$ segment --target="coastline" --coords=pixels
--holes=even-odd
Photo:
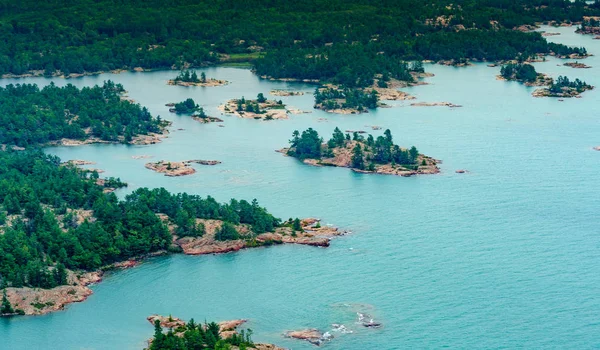
[[[175,225],[167,223],[169,219],[166,215],[157,214],[162,220],[166,222],[172,235],[172,246],[181,252],[170,252],[161,250],[138,256],[104,266],[94,271],[74,271],[68,270],[68,284],[48,289],[24,287],[12,287],[6,288],[8,299],[17,312],[10,314],[0,315],[0,317],[23,315],[43,315],[57,311],[64,310],[67,305],[85,301],[93,292],[90,286],[102,282],[104,273],[112,270],[125,269],[135,267],[146,260],[157,256],[175,254],[196,255],[221,254],[238,251],[244,249],[283,244],[296,244],[320,247],[328,247],[331,239],[349,233],[332,226],[320,226],[320,219],[312,218],[305,218],[300,221],[302,230],[294,232],[291,227],[284,226],[276,228],[274,232],[261,233],[252,238],[252,232],[249,225],[241,224],[236,226],[240,233],[240,239],[227,241],[219,241],[215,239],[215,234],[223,222],[219,220],[196,219],[196,223],[202,223],[206,228],[206,233],[200,237],[180,237],[175,234]]]

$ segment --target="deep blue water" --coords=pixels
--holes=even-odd
[[[131,185],[120,196],[140,186],[164,187],[172,191],[210,195],[224,202],[230,198],[255,198],[278,217],[314,216],[353,232],[348,236],[336,239],[328,249],[299,246],[277,246],[215,256],[175,256],[155,258],[134,269],[114,273],[93,288],[95,293],[85,302],[69,306],[65,311],[43,316],[0,319],[0,349],[141,349],[154,330],[145,318],[153,312],[198,320],[248,319],[256,339],[296,349],[313,349],[311,344],[282,338],[283,331],[308,327],[331,330],[331,323],[342,323],[356,332],[338,335],[325,349],[470,348],[600,348],[600,218],[599,153],[591,149],[600,144],[600,56],[584,60],[593,69],[576,69],[557,65],[567,61],[552,59],[535,65],[539,72],[578,77],[599,88],[583,94],[583,99],[564,100],[531,97],[532,88],[496,80],[499,69],[480,64],[466,68],[426,65],[435,77],[426,79],[429,85],[405,89],[423,102],[449,101],[463,108],[410,107],[406,101],[389,102],[396,107],[361,115],[334,115],[315,110],[310,114],[292,115],[289,120],[266,122],[223,116],[225,128],[170,114],[164,104],[192,97],[212,115],[218,116],[216,106],[231,98],[248,97],[280,87],[313,92],[314,85],[263,81],[247,70],[231,68],[206,68],[207,76],[232,81],[231,86],[207,88],[184,88],[165,85],[175,72],[127,73],[67,80],[38,78],[0,81],[4,84],[21,82],[91,85],[110,79],[123,84],[132,98],[173,123],[171,136],[162,143],[150,146],[96,145],[47,149],[63,159],[90,159],[109,176],[118,176]],[[371,131],[367,124],[391,129],[396,143],[405,146],[416,145],[422,153],[444,160],[439,175],[406,178],[353,173],[347,169],[310,167],[273,151],[286,145],[294,129],[316,128],[327,139],[334,128]],[[133,160],[132,155],[152,155],[154,160],[217,159],[224,163],[213,167],[198,166],[196,175],[171,179],[143,168],[146,159]],[[586,47],[590,53],[600,54],[600,41],[572,33],[574,28],[549,29],[563,33],[548,40]],[[368,312],[385,325],[380,330],[365,329],[355,324],[357,310]],[[280,98],[290,105],[312,111],[312,95]],[[455,174],[456,169],[469,169],[468,174]]]

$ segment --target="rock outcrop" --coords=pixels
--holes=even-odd
[[[167,176],[175,177],[176,176],[182,176],[194,174],[196,170],[190,166],[193,163],[204,165],[213,165],[220,164],[220,161],[212,160],[189,160],[178,162],[171,162],[162,160],[157,162],[146,163],[145,167],[156,172],[163,173]]]
[[[310,343],[319,346],[325,342],[330,340],[334,337],[327,332],[324,333],[314,328],[306,329],[286,332],[285,337],[308,341]]]
[[[205,81],[191,82],[187,82],[179,80],[168,80],[167,84],[169,85],[176,86],[181,86],[188,87],[193,86],[206,87],[210,87],[221,86],[229,84],[229,82],[225,80],[221,80],[210,78],[209,78]]]
[[[276,96],[299,96],[304,95],[304,92],[300,91],[284,90],[271,90],[270,93],[271,95]]]
[[[40,315],[55,311],[63,310],[65,306],[71,303],[84,301],[92,294],[92,290],[88,288],[89,284],[100,282],[102,278],[102,272],[94,272],[76,273],[68,270],[68,285],[59,286],[51,289],[33,288],[26,287],[18,288],[6,288],[7,297],[14,309],[19,311],[26,315]]]

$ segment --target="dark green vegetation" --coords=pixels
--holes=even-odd
[[[307,159],[336,158],[340,158],[339,165],[344,163],[343,152],[339,152],[346,150],[351,151],[351,157],[349,167],[361,170],[374,171],[376,166],[384,164],[400,165],[406,168],[415,170],[418,166],[417,162],[419,155],[418,150],[413,146],[409,149],[403,149],[393,143],[392,135],[389,129],[385,130],[384,135],[376,138],[369,134],[366,139],[355,131],[352,136],[348,133],[344,135],[337,126],[331,138],[325,145],[317,131],[311,128],[304,131],[300,134],[297,130],[292,134],[293,138],[289,141],[291,146],[287,154],[302,160]]]
[[[191,98],[189,98],[184,101],[177,103],[174,104],[174,108],[170,111],[173,111],[178,114],[190,114],[200,110],[200,109],[199,105],[195,103],[195,101]]]
[[[351,109],[360,112],[366,111],[368,109],[375,109],[378,105],[378,93],[374,90],[366,91],[362,89],[350,88],[345,88],[341,89],[335,88],[317,88],[314,93],[315,103],[315,108],[319,108],[324,110],[347,109]]]
[[[537,78],[538,74],[535,69],[533,65],[520,63],[514,64],[513,63],[502,66],[501,71],[501,76],[508,80],[515,80],[527,82],[535,82]]]
[[[198,78],[196,71],[192,70],[191,72],[188,70],[182,70],[180,73],[173,81],[178,82],[182,82],[201,83],[205,83],[206,81],[206,76],[204,72],[202,72],[200,78]]]
[[[520,53],[526,56],[553,51],[572,52],[564,46],[549,45],[539,33],[524,33],[510,30],[515,26],[548,20],[579,21],[583,15],[599,14],[598,4],[586,5],[583,1],[553,0],[377,0],[373,1],[357,0],[246,1],[218,0],[214,1],[178,0],[169,1],[149,0],[116,1],[112,0],[50,1],[41,2],[32,0],[5,1],[0,4],[0,73],[22,74],[30,70],[44,70],[48,75],[57,70],[67,73],[104,71],[117,68],[164,68],[205,65],[218,62],[222,54],[228,54],[231,60],[255,61],[257,73],[277,77],[289,77],[328,80],[349,86],[367,86],[375,74],[386,73],[395,78],[409,79],[399,60],[458,60],[466,58],[482,60],[512,60]],[[267,51],[263,57],[256,51]]]
[[[255,202],[231,200],[230,204],[220,204],[210,197],[205,198],[186,194],[172,194],[164,189],[154,189],[140,188],[121,201],[112,193],[104,193],[103,189],[89,173],[70,166],[61,166],[58,158],[44,154],[40,151],[0,151],[0,214],[2,221],[0,240],[0,286],[25,286],[49,288],[66,283],[66,269],[95,270],[105,265],[132,257],[171,248],[171,236],[166,224],[156,214],[166,214],[176,227],[176,233],[181,236],[200,236],[204,234],[204,227],[195,223],[195,218],[218,219],[226,222],[221,239],[231,239],[238,237],[232,225],[243,223],[251,225],[254,232],[259,233],[272,230],[280,224],[280,220],[275,218]],[[90,217],[80,222],[76,217],[81,210],[92,211]]]
[[[235,346],[242,350],[255,346],[251,339],[252,334],[252,330],[244,331],[243,329],[239,334],[235,333],[227,339],[223,339],[220,334],[220,329],[218,323],[212,322],[203,324],[196,324],[193,319],[186,324],[170,330],[164,334],[159,320],[155,320],[155,333],[150,346],[148,350],[201,350],[205,349],[210,350],[230,350],[231,346]]]
[[[151,116],[147,109],[121,98],[124,89],[122,85],[108,81],[102,86],[87,87],[80,89],[70,84],[64,87],[57,87],[53,83],[41,89],[36,85],[28,84],[9,85],[0,89],[0,124],[3,128],[0,132],[0,143],[20,146],[41,145],[64,138],[82,140],[93,137],[106,141],[129,143],[135,135],[160,132],[164,122]]]
[[[583,92],[586,90],[592,89],[592,87],[583,81],[576,79],[574,81],[570,81],[567,77],[563,76],[559,76],[552,84],[549,88],[550,93],[561,93],[564,89],[577,91],[579,93]]]

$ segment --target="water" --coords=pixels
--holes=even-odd
[[[93,288],[94,294],[85,302],[68,306],[67,310],[44,316],[0,319],[0,349],[141,349],[154,330],[144,318],[154,313],[201,320],[248,318],[256,341],[271,342],[295,349],[313,349],[314,345],[281,337],[283,331],[311,327],[332,331],[332,323],[343,324],[355,333],[330,332],[335,336],[326,349],[466,348],[600,348],[600,267],[599,188],[600,154],[591,148],[600,144],[599,89],[583,93],[583,98],[560,101],[531,97],[532,88],[496,80],[499,69],[479,64],[468,68],[426,66],[435,76],[426,80],[430,85],[406,89],[424,102],[449,101],[464,108],[408,107],[408,102],[391,102],[398,107],[361,115],[332,115],[321,111],[291,116],[290,120],[265,122],[224,116],[224,128],[169,114],[164,104],[192,97],[212,115],[219,116],[216,107],[229,98],[248,97],[280,87],[312,92],[314,85],[261,81],[248,70],[229,68],[206,68],[207,76],[233,81],[230,86],[209,88],[184,88],[165,85],[174,72],[126,73],[68,80],[36,78],[18,80],[22,82],[91,85],[110,79],[123,84],[132,98],[173,123],[171,136],[160,144],[149,146],[96,145],[48,149],[63,158],[91,160],[109,176],[117,176],[131,184],[120,196],[142,185],[213,196],[223,202],[233,197],[257,200],[282,218],[316,216],[354,233],[333,241],[328,249],[300,246],[282,246],[247,250],[232,254],[198,257],[178,255],[153,259],[136,268],[112,274]],[[364,125],[380,125],[391,130],[397,143],[404,146],[416,145],[421,152],[443,160],[442,174],[409,178],[356,174],[347,169],[310,167],[273,151],[286,145],[293,130],[314,127],[328,139],[334,128],[371,131]],[[196,175],[170,179],[144,168],[145,159],[133,160],[132,155],[154,155],[154,160],[217,159],[224,163],[213,167],[196,165]],[[552,58],[535,66],[541,73],[578,77],[600,88],[600,56],[584,60],[593,69],[573,69]],[[563,33],[548,40],[586,46],[591,53],[600,54],[600,41],[572,33],[574,28],[549,29]],[[385,325],[379,329],[366,329],[356,324],[357,312],[366,312]],[[312,112],[312,95],[280,98],[290,105]],[[455,169],[468,169],[468,174],[455,174]],[[16,80],[1,80],[4,85]]]

